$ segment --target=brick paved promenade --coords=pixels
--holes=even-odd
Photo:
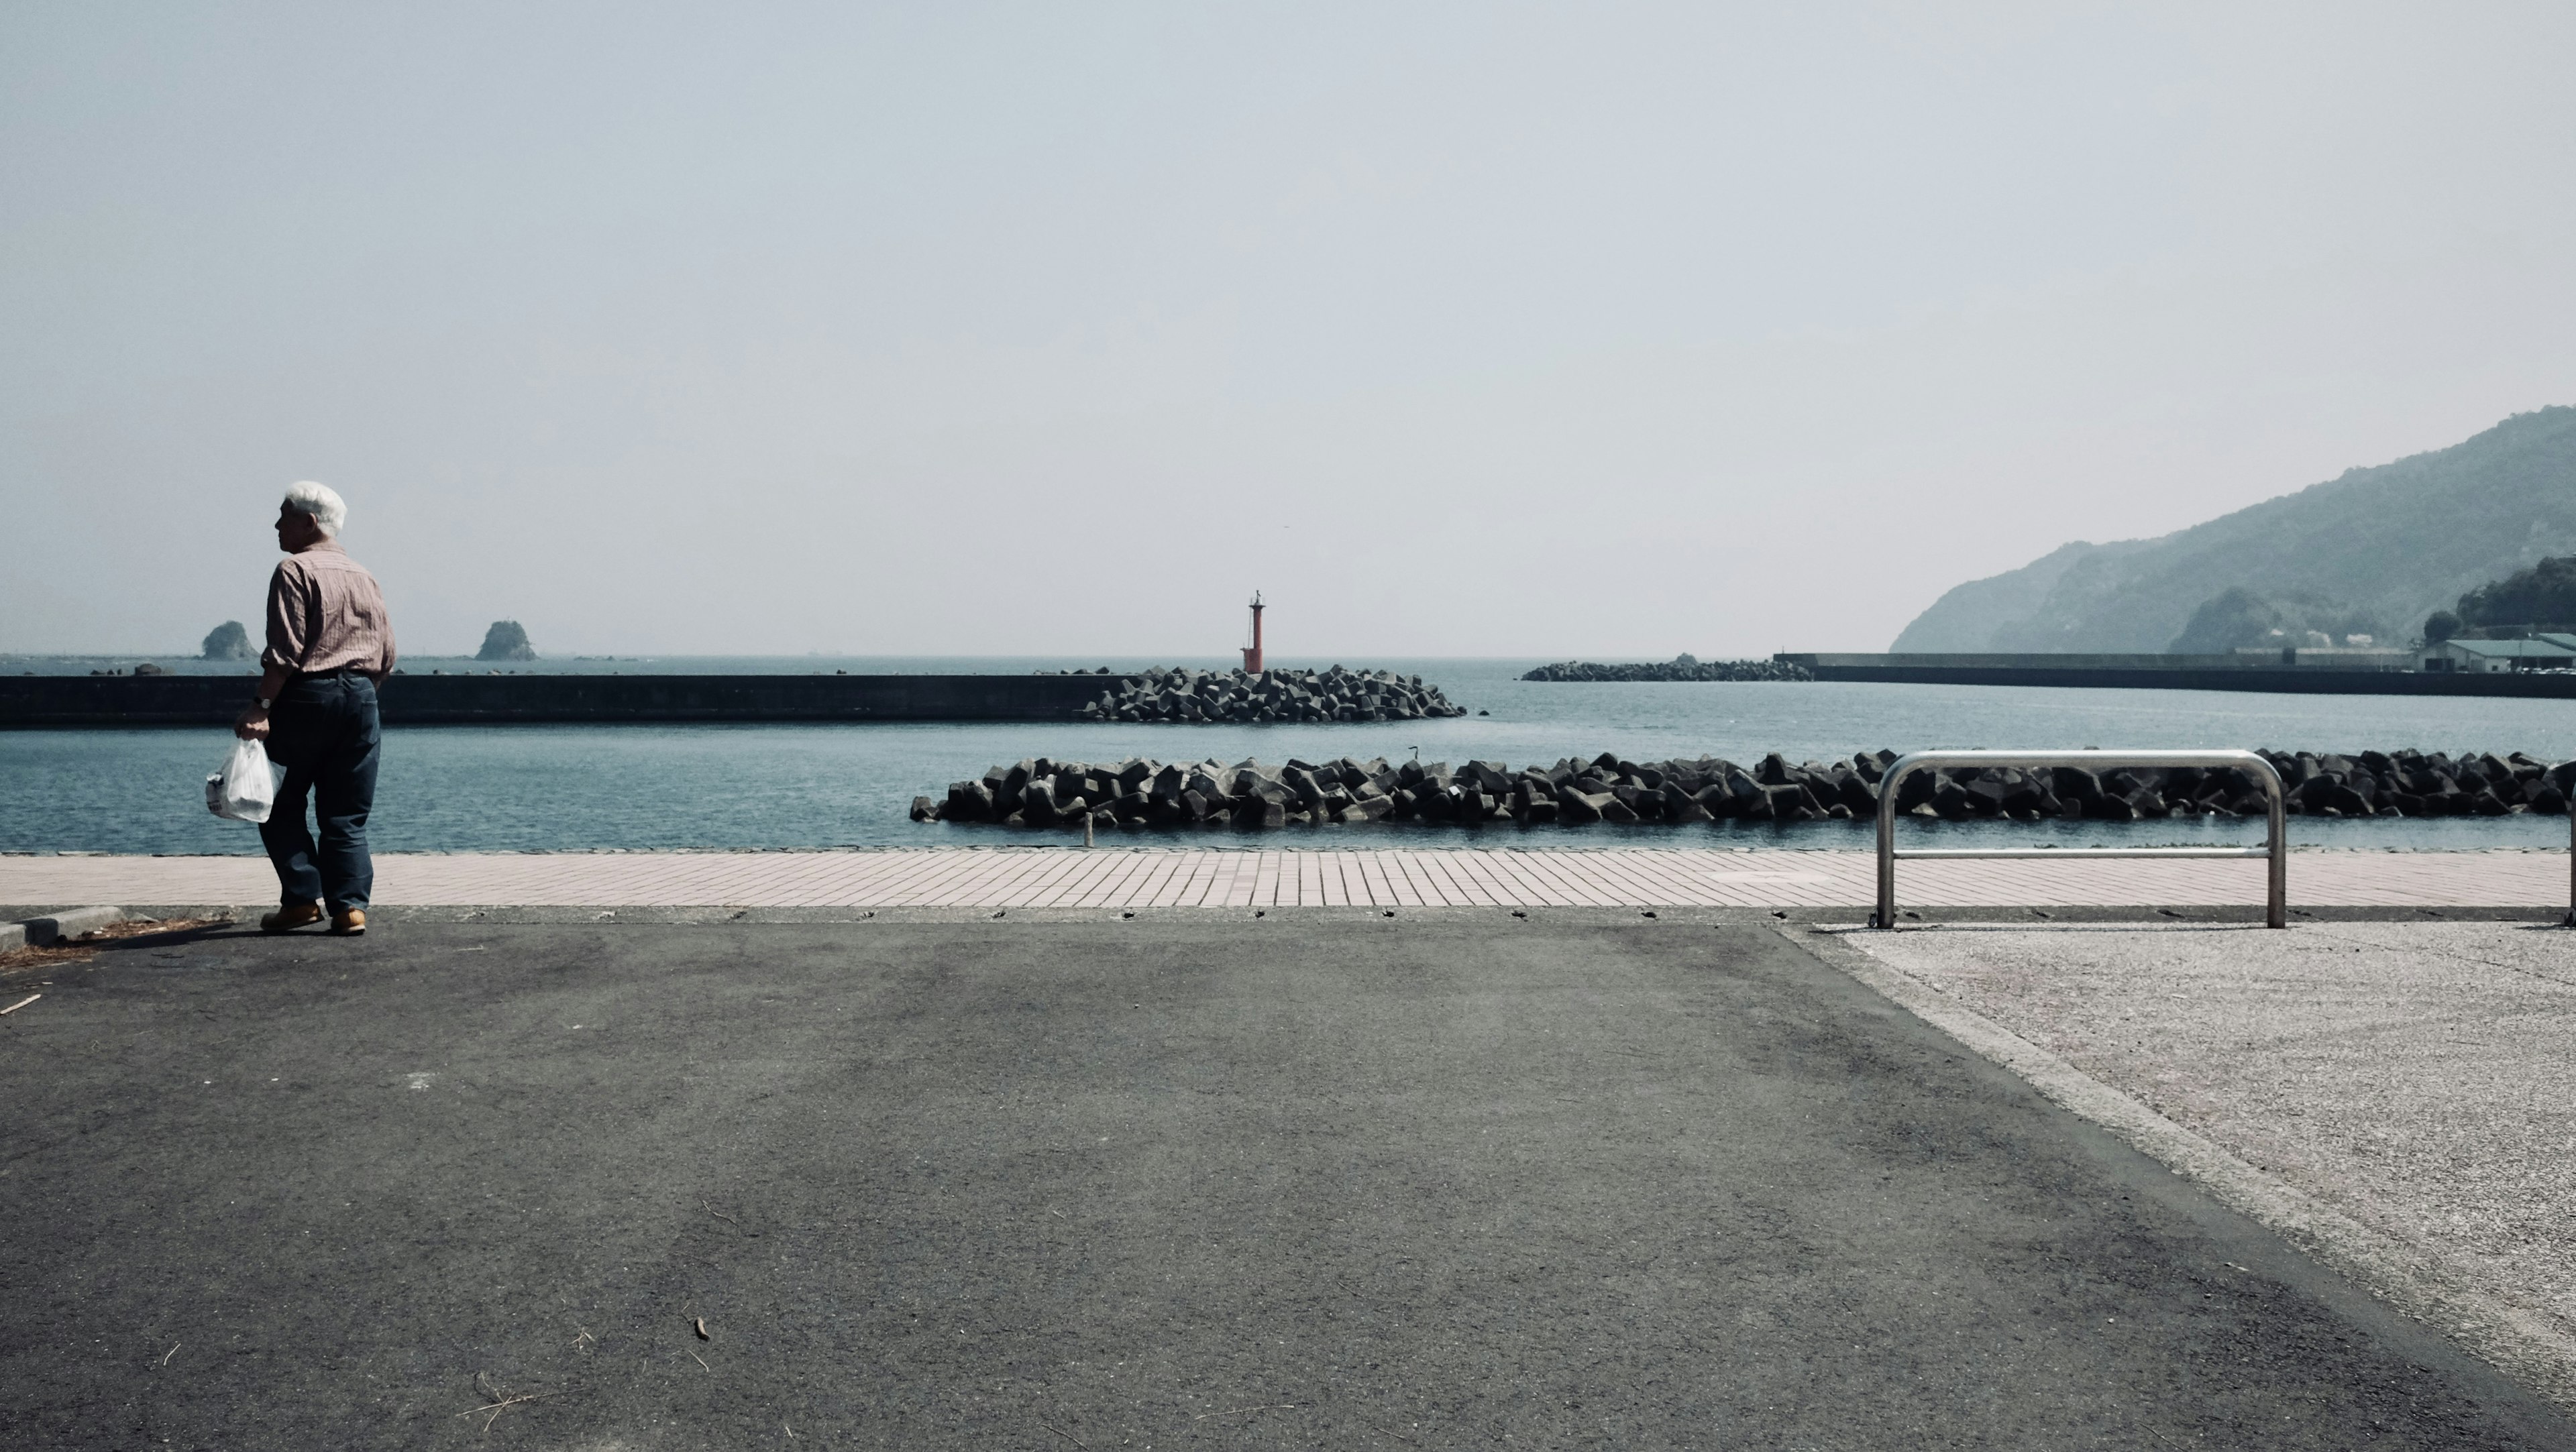
[[[1539,851],[1402,849],[1325,851],[1100,848],[938,849],[843,852],[380,855],[376,899],[382,905],[463,905],[819,907],[1684,906],[1866,909],[1875,895],[1869,852],[1739,852],[1675,849]],[[2019,860],[1900,863],[1899,902],[1911,907],[2260,904],[2261,860]],[[2414,853],[2294,852],[2288,884],[2293,907],[2565,907],[2570,867],[2564,852],[2504,851]],[[250,857],[0,856],[0,904],[249,904],[274,900],[274,881],[264,860]]]

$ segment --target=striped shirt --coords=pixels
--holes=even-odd
[[[350,666],[377,676],[390,672],[397,658],[388,613],[376,580],[333,540],[326,539],[279,562],[270,582],[266,616],[267,647],[261,658],[263,665],[301,674],[314,674]]]

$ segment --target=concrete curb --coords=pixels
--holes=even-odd
[[[101,905],[64,910],[49,916],[36,917],[0,926],[0,951],[49,946],[63,939],[72,938],[127,919],[128,911],[122,907]]]
[[[2435,1257],[2360,1223],[2098,1080],[2056,1055],[1879,960],[1845,938],[1869,929],[1781,927],[1781,936],[1861,982],[1986,1058],[2031,1083],[2040,1093],[2208,1190],[2219,1202],[2275,1231],[2303,1251],[2410,1318],[2429,1326],[2563,1410],[2576,1411],[2576,1342],[2531,1312],[2459,1283]]]

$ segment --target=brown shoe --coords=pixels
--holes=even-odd
[[[329,932],[336,936],[363,936],[367,929],[365,912],[361,909],[352,908],[341,910],[335,914]]]
[[[279,911],[263,915],[260,921],[261,932],[271,934],[282,933],[322,921],[325,915],[321,903],[316,902],[281,908]]]

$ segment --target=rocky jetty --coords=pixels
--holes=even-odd
[[[1718,758],[1634,762],[1609,754],[1512,771],[1494,762],[1432,763],[1357,760],[1167,764],[1140,758],[1107,765],[1029,759],[950,785],[945,799],[915,797],[912,819],[1038,827],[1093,824],[1098,828],[1241,827],[1388,821],[1544,824],[1746,821],[1786,824],[1874,817],[1881,779],[1898,754],[1882,750],[1828,763],[1768,755],[1749,768]],[[2576,789],[2576,761],[2549,764],[2523,756],[2407,752],[2262,753],[2282,775],[2290,813],[2330,817],[2561,814]],[[1912,773],[1898,787],[1897,808],[1908,815],[1949,820],[2075,818],[2116,821],[2199,816],[2263,816],[2267,803],[2256,781],[2237,769],[2039,770],[1989,769]]]
[[[1155,668],[1124,678],[1080,709],[1078,718],[1089,721],[1210,723],[1393,721],[1464,716],[1467,711],[1449,702],[1437,687],[1425,685],[1420,676],[1401,676],[1389,671],[1350,671],[1337,664],[1326,671],[1274,669],[1256,675],[1239,669],[1222,672]]]
[[[1576,660],[1541,666],[1528,671],[1521,679],[1528,681],[1575,682],[1628,682],[1813,681],[1813,674],[1804,666],[1771,660],[1700,661],[1686,653],[1664,663],[1598,663]]]

